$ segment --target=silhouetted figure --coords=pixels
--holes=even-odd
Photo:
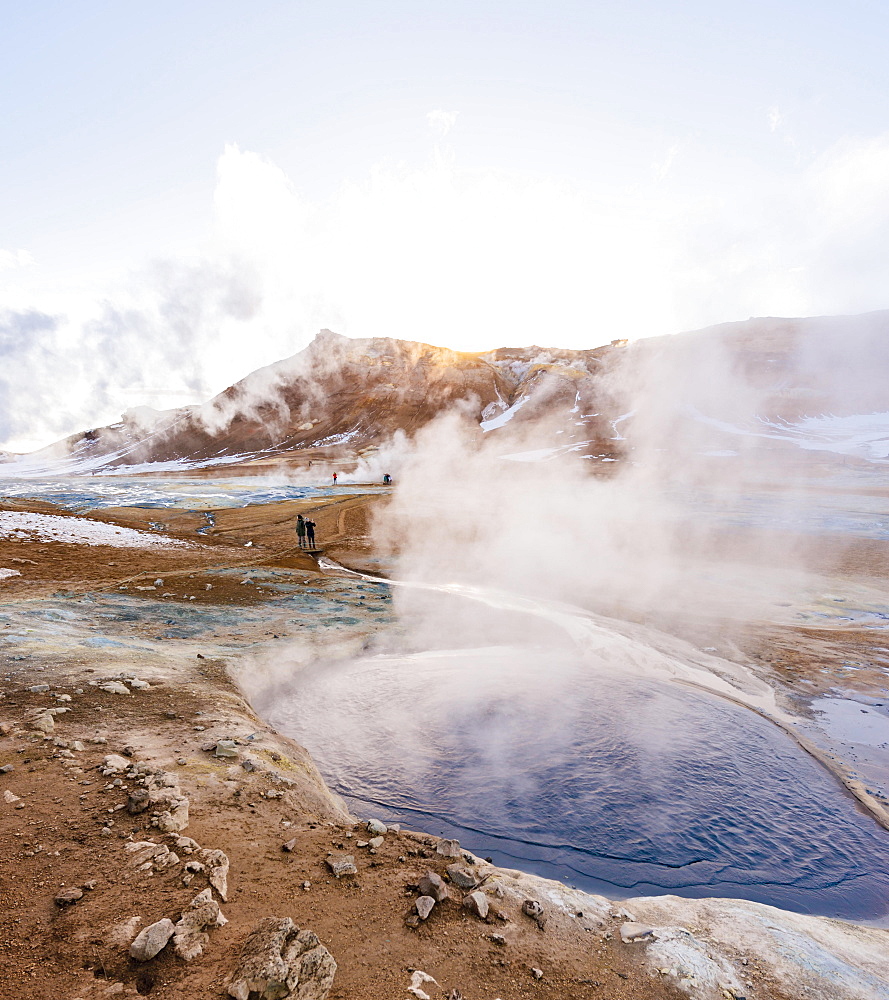
[[[391,475],[387,473],[383,475],[383,485],[390,485],[392,481]]]
[[[315,547],[315,529],[316,523],[310,519],[306,519],[304,523],[306,527],[306,534],[309,548],[311,549]]]
[[[306,536],[307,532],[307,524],[302,514],[297,514],[296,531],[299,547],[305,547]]]
[[[333,484],[334,486],[337,484],[338,476],[338,475],[335,471],[332,475]]]

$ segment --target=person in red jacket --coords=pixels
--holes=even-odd
[[[338,475],[336,472],[333,472],[332,477],[334,487],[337,483]]]

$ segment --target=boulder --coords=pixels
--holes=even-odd
[[[113,680],[108,682],[98,685],[99,690],[114,694],[127,695],[131,694],[130,690],[122,683],[119,681]]]
[[[81,889],[72,887],[64,890],[57,894],[55,898],[55,903],[59,906],[64,906],[71,905],[79,900],[83,897],[83,892]]]
[[[338,878],[344,875],[353,875],[359,873],[355,863],[354,855],[334,855],[326,859],[326,864],[334,876]]]
[[[369,833],[375,836],[380,835],[385,835],[388,829],[386,825],[377,819],[371,819],[367,821],[366,827]]]
[[[142,962],[148,961],[156,956],[166,945],[174,933],[174,924],[170,919],[164,918],[143,929],[130,944],[129,953],[136,960]]]
[[[299,929],[290,918],[269,917],[260,921],[242,946],[236,971],[228,978],[228,995],[238,1000],[283,1000],[295,996],[301,1000],[325,1000],[332,986],[337,966],[333,957],[312,931]]]
[[[106,770],[111,771],[126,771],[131,768],[132,762],[125,757],[117,754],[108,754],[103,759],[103,765]]]
[[[432,897],[437,902],[441,902],[449,898],[449,892],[442,878],[432,870],[428,870],[426,874],[420,880],[418,884],[418,890],[420,894]]]
[[[436,846],[436,852],[440,855],[447,857],[461,857],[461,851],[459,841],[452,839],[441,839]]]
[[[623,923],[620,928],[620,933],[621,941],[626,944],[650,938],[654,935],[654,928],[644,924],[629,921]]]
[[[475,873],[463,866],[455,863],[448,866],[446,870],[451,882],[459,888],[465,890],[473,889],[476,885],[478,880]]]
[[[463,907],[483,919],[487,917],[489,908],[487,896],[482,891],[476,891],[466,895],[463,900]]]

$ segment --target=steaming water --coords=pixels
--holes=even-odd
[[[658,894],[743,897],[795,910],[856,919],[882,917],[889,909],[889,836],[844,794],[837,782],[776,727],[753,713],[703,693],[693,693],[661,681],[596,673],[568,652],[490,647],[371,658],[319,666],[261,698],[274,725],[306,745],[329,782],[360,813],[459,838],[462,845],[507,867],[517,867],[608,895]]]

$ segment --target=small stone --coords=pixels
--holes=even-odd
[[[173,922],[168,918],[164,918],[146,927],[140,932],[130,945],[129,952],[134,959],[141,962],[148,961],[156,956],[167,944],[174,933],[175,928]]]
[[[301,884],[301,888],[305,891],[307,891],[311,889],[311,882],[309,881],[305,881]]]
[[[149,792],[145,789],[136,789],[128,795],[127,808],[128,813],[134,815],[144,811],[150,806],[150,797]]]
[[[117,771],[126,771],[130,769],[131,765],[130,761],[126,758],[117,754],[108,754],[103,759],[103,765],[106,770],[110,772]]]
[[[428,870],[426,874],[420,880],[418,884],[418,890],[421,895],[426,895],[432,897],[436,902],[441,902],[449,898],[449,892],[442,878],[432,870]]]
[[[14,769],[14,765],[10,764],[7,764],[0,767],[0,774],[6,774],[12,772]]]
[[[540,968],[532,967],[530,970],[531,974],[535,980],[539,980],[543,978],[543,972]]]
[[[119,681],[113,680],[102,684],[98,685],[99,690],[120,695],[127,695],[131,694],[130,690],[122,683]]]
[[[537,920],[543,913],[543,908],[539,902],[529,899],[522,902],[522,912],[531,918]]]
[[[10,790],[4,790],[3,797],[4,801],[8,804],[15,804],[21,801],[20,797],[16,795]]]
[[[452,883],[461,889],[466,890],[473,889],[477,883],[477,879],[475,874],[463,866],[458,864],[450,864],[446,870],[448,875]]]
[[[440,855],[447,857],[461,857],[461,853],[459,841],[452,839],[444,839],[439,841],[436,847],[436,852]]]
[[[298,838],[295,837],[288,841],[282,845],[282,850],[288,852],[292,852],[295,848],[298,842]]]
[[[626,944],[643,940],[654,935],[654,928],[643,924],[628,921],[622,924],[620,928],[620,933],[621,941]]]
[[[62,891],[55,896],[55,903],[59,906],[63,906],[72,905],[83,897],[83,890],[73,887]]]
[[[215,747],[215,755],[218,757],[238,757],[238,751],[235,742],[231,740],[219,740]]]
[[[48,684],[36,684],[38,685],[33,685],[28,688],[28,691],[32,693],[43,693],[48,692],[50,688]]]
[[[326,863],[332,874],[337,878],[339,878],[344,875],[354,875],[359,872],[355,864],[354,856],[350,855],[339,855],[327,858]]]
[[[486,895],[480,891],[474,891],[463,898],[463,907],[483,919],[488,916],[489,903]]]
[[[53,716],[48,711],[33,720],[32,725],[35,730],[49,734],[53,732],[55,728],[55,724]]]
[[[367,821],[366,827],[369,832],[374,835],[385,835],[387,831],[386,825],[377,819],[371,819]]]
[[[490,940],[495,944],[499,946],[506,946],[506,938],[500,934],[495,933],[490,935]]]
[[[382,836],[378,836],[371,839],[368,844],[371,849],[376,849],[382,846],[384,842],[384,838]]]
[[[426,920],[434,908],[436,901],[431,896],[423,895],[418,898],[415,903],[416,911],[421,920]]]

